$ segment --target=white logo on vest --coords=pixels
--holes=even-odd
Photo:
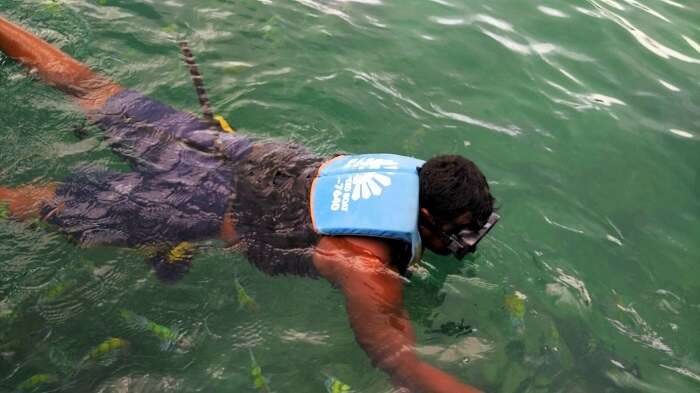
[[[332,211],[340,211],[345,212],[349,211],[350,201],[357,201],[361,199],[369,199],[374,196],[380,196],[384,188],[389,187],[392,183],[390,174],[384,174],[372,171],[347,176],[344,180],[339,178],[336,183],[331,206]],[[357,158],[349,160],[343,168],[360,170],[371,169],[377,170],[381,169],[390,170],[399,168],[398,163],[392,160],[367,157],[369,158]]]

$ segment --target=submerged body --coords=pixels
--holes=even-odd
[[[401,273],[410,259],[405,242],[383,238],[360,236],[321,236],[313,230],[308,202],[311,183],[320,166],[330,157],[317,156],[299,145],[272,141],[257,141],[244,136],[218,133],[209,123],[128,90],[105,78],[38,38],[0,17],[0,50],[32,69],[45,81],[68,93],[95,123],[103,129],[112,149],[131,164],[133,172],[124,173],[92,168],[81,171],[59,184],[20,187],[15,189],[0,187],[0,201],[8,204],[10,216],[17,219],[38,216],[55,225],[86,246],[101,244],[124,246],[165,243],[170,245],[217,237],[241,252],[255,265],[268,274],[296,274],[311,277],[323,277],[338,287],[345,296],[349,320],[358,342],[376,365],[391,375],[393,383],[414,392],[445,393],[468,393],[478,391],[422,361],[414,351],[415,337],[403,302]],[[470,223],[472,214],[465,213],[447,221],[420,228],[420,235],[427,247],[441,254],[447,246],[431,232],[438,230],[456,233]],[[110,339],[91,351],[88,357],[95,358],[126,345],[121,339]],[[261,373],[255,383],[261,388],[267,388]],[[422,207],[420,216],[431,217]]]
[[[90,115],[103,131],[112,150],[129,162],[134,170],[126,173],[91,167],[80,171],[57,185],[54,197],[44,202],[40,213],[44,219],[72,237],[83,246],[105,245],[130,246],[169,244],[174,245],[219,237],[242,253],[259,268],[269,274],[293,274],[318,277],[312,261],[313,249],[319,238],[312,230],[308,210],[307,193],[315,171],[325,160],[300,146],[273,141],[258,141],[243,135],[224,134],[212,128],[210,123],[128,90],[124,90],[108,98],[104,106]],[[168,254],[179,253],[180,249],[173,249]]]

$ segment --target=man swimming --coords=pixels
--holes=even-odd
[[[219,238],[246,256],[257,267],[270,275],[291,274],[325,278],[343,291],[350,323],[359,344],[377,366],[391,375],[393,383],[412,392],[443,393],[463,393],[479,391],[421,360],[414,350],[415,338],[402,298],[402,276],[410,262],[419,260],[423,247],[442,255],[452,254],[460,259],[471,251],[497,220],[489,187],[483,174],[471,161],[459,156],[439,156],[425,162],[411,158],[393,155],[370,155],[321,157],[296,144],[257,140],[240,135],[221,133],[210,122],[172,108],[114,83],[23,29],[0,17],[0,50],[33,71],[46,82],[67,93],[103,132],[113,151],[128,160],[134,170],[126,173],[96,169],[80,171],[59,183],[0,188],[0,202],[8,207],[10,216],[18,220],[36,216],[56,226],[83,246],[100,245],[137,246]]]

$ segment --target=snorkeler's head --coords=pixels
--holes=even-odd
[[[451,235],[464,230],[476,232],[486,224],[494,210],[494,200],[485,177],[479,168],[471,161],[459,155],[444,155],[434,157],[426,162],[420,170],[420,231],[424,245],[430,250],[442,255],[451,254],[444,240],[444,234]]]

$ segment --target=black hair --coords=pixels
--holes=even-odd
[[[494,209],[494,199],[490,192],[489,186],[485,177],[479,168],[470,160],[458,155],[443,155],[434,157],[426,162],[420,170],[420,206],[427,209],[433,216],[443,221],[449,221],[467,212],[471,214],[472,222],[469,229],[475,230],[485,224]]]

